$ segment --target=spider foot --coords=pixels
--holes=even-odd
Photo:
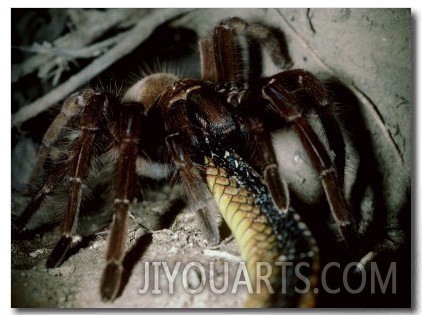
[[[49,268],[55,268],[59,266],[64,260],[69,249],[70,249],[72,242],[72,238],[71,236],[63,235],[58,242],[51,253],[48,259],[47,258],[46,267]]]
[[[220,236],[218,228],[218,226],[215,222],[215,218],[212,216],[211,212],[211,208],[200,208],[195,211],[197,219],[198,224],[205,238],[210,245],[214,245],[218,244],[220,240]]]
[[[120,288],[123,271],[122,265],[118,263],[114,262],[109,262],[104,270],[101,282],[100,291],[103,302],[113,301],[117,297]]]
[[[356,227],[352,222],[349,222],[345,223],[339,224],[338,228],[341,236],[346,246],[353,249],[358,243],[358,239]]]
[[[359,259],[359,265],[356,266],[355,271],[357,273],[361,273],[364,271],[367,273],[371,272],[372,264],[373,262],[377,263],[377,261],[389,261],[389,258],[386,259],[386,257],[396,257],[400,256],[404,249],[403,244],[404,245],[406,241],[406,234],[404,230],[400,227],[396,227],[390,228],[389,226],[386,230],[386,237],[381,241],[372,246],[370,250],[367,249],[360,254]]]

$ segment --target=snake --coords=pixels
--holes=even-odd
[[[290,206],[285,212],[277,209],[264,182],[257,172],[233,150],[227,149],[213,149],[209,155],[205,157],[205,180],[223,218],[230,229],[239,247],[241,255],[245,262],[246,267],[253,290],[247,297],[244,306],[248,308],[289,307],[311,308],[316,306],[319,265],[318,248],[312,234],[297,212]],[[262,275],[266,275],[270,272],[268,278],[269,284],[262,283]]]

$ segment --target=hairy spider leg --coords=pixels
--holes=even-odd
[[[79,212],[82,195],[82,188],[87,178],[92,154],[92,150],[97,133],[99,130],[99,126],[103,113],[104,107],[108,106],[109,102],[107,95],[103,93],[96,93],[92,91],[80,117],[80,135],[74,142],[70,144],[69,149],[72,153],[68,161],[68,170],[67,177],[69,181],[67,208],[61,226],[62,235],[46,262],[47,268],[53,268],[59,266],[62,262],[72,244],[73,236],[76,231]]]
[[[254,41],[268,53],[271,59],[277,67],[284,69],[290,68],[292,63],[286,51],[286,45],[283,37],[276,35],[274,30],[264,25],[257,23],[248,24],[247,22],[237,17],[222,20],[214,30],[212,39],[206,38],[200,41],[200,46],[202,66],[202,75],[204,79],[222,82],[234,82],[241,83],[247,81],[251,81],[251,76],[261,75],[261,68],[258,73],[253,73],[255,64],[259,65],[259,62],[252,64],[250,61],[251,48],[250,42]]]
[[[335,153],[335,165],[337,166],[337,170],[344,170],[346,158],[345,153],[345,144],[344,139],[342,136],[342,130],[336,117],[334,108],[326,87],[321,81],[316,79],[312,73],[299,69],[292,69],[283,72],[281,79],[284,87],[285,87],[294,94],[298,96],[302,94],[305,94],[309,100],[303,100],[301,104],[306,104],[311,103],[317,105],[312,107],[318,115],[318,117],[325,129],[325,132],[330,129],[330,133],[337,135],[334,142],[331,137],[323,136],[328,142],[329,146]],[[343,189],[344,177],[344,172],[337,171],[337,175],[338,183],[342,184],[341,189]]]
[[[248,107],[260,101],[253,98],[247,89],[252,85],[252,78],[249,70],[251,66],[249,55],[250,43],[251,38],[257,40],[272,53],[279,63],[285,64],[283,54],[277,41],[268,29],[257,24],[250,25],[241,19],[237,18],[232,18],[222,21],[215,29],[212,39],[203,40],[200,44],[203,67],[203,77],[220,82],[227,82],[232,85],[227,92],[227,102],[237,107],[237,122],[240,128],[246,135],[247,147],[254,150],[252,165],[258,168],[261,172],[279,211],[284,212],[289,208],[290,200],[286,182],[281,177],[270,134],[263,126],[262,120],[253,114]]]
[[[51,148],[57,140],[62,130],[75,115],[79,114],[84,106],[86,99],[90,94],[90,90],[85,90],[73,94],[67,98],[64,102],[60,113],[58,114],[50,125],[43,137],[42,144],[38,153],[36,163],[29,182],[33,183],[39,175],[44,166],[46,159]],[[44,181],[42,185],[20,216],[12,223],[12,230],[18,233],[22,232],[24,230],[25,226],[32,216],[38,209],[46,196],[52,194],[56,185],[65,175],[63,163],[58,163],[58,164]]]
[[[216,70],[217,72],[215,61],[213,47],[213,42],[211,38],[203,38],[199,40],[200,61],[201,67],[201,78],[204,80],[213,81],[217,81],[217,75]]]
[[[46,159],[52,147],[58,139],[60,134],[64,127],[68,125],[72,118],[80,113],[94,91],[88,89],[77,92],[68,97],[64,102],[60,113],[55,118],[47,130],[43,138],[41,147],[40,147],[34,169],[31,174],[30,183],[36,182],[36,179],[44,168]],[[66,161],[62,160],[56,163],[56,165],[44,181],[33,198],[22,213],[12,224],[12,231],[19,233],[25,230],[25,226],[32,216],[38,210],[46,196],[51,195],[54,191],[55,188],[66,175]]]
[[[64,127],[68,125],[71,120],[75,115],[79,114],[84,106],[87,97],[93,92],[89,89],[80,91],[74,93],[65,100],[62,107],[60,112],[55,118],[45,133],[42,140],[41,146],[39,150],[37,158],[34,169],[31,176],[30,182],[33,182],[43,167],[45,161],[52,146],[57,140]]]
[[[200,228],[208,242],[212,244],[217,244],[220,238],[217,223],[216,225],[214,215],[209,212],[215,207],[210,201],[207,193],[207,189],[199,173],[195,171],[196,167],[195,163],[193,162],[190,150],[186,145],[187,139],[182,133],[176,132],[168,135],[165,140],[168,151],[173,160],[173,162],[184,185],[191,207],[196,213]]]
[[[38,210],[45,198],[53,193],[56,186],[64,177],[66,174],[66,170],[63,163],[59,163],[52,171],[47,177],[44,181],[41,187],[34,196],[24,210],[19,216],[12,224],[12,232],[18,234],[25,231],[25,227],[28,222],[36,211]]]
[[[278,114],[283,120],[290,124],[298,135],[314,167],[320,176],[323,188],[333,216],[339,227],[340,232],[344,239],[346,241],[353,237],[353,223],[350,217],[347,203],[344,196],[343,187],[343,183],[339,182],[335,165],[332,159],[315,131],[305,116],[306,109],[295,97],[292,92],[294,89],[290,85],[290,91],[286,88],[292,80],[292,76],[296,76],[297,88],[301,88],[321,106],[329,104],[329,98],[326,91],[321,82],[309,73],[301,70],[293,70],[291,71],[286,71],[265,79],[262,90],[263,97],[269,101],[270,105]]]
[[[210,194],[208,189],[204,182],[200,169],[203,165],[203,156],[209,152],[209,142],[222,143],[231,137],[235,130],[235,124],[229,111],[212,88],[197,80],[183,80],[178,82],[162,96],[157,106],[164,120],[167,136],[165,140],[169,155],[185,185],[187,194],[193,207],[196,211],[200,227],[208,241],[213,244],[218,243],[220,237],[214,213],[218,213],[218,209]]]
[[[114,300],[119,292],[123,270],[122,264],[126,249],[125,247],[128,230],[129,207],[134,201],[136,193],[136,160],[138,155],[139,145],[141,134],[141,120],[143,116],[143,106],[139,103],[126,103],[121,105],[119,128],[119,154],[115,178],[115,195],[114,206],[115,210],[110,234],[108,240],[108,247],[106,255],[107,264],[103,272],[100,289],[103,300]]]
[[[290,202],[288,187],[284,179],[280,177],[278,164],[271,138],[271,134],[265,129],[262,120],[252,116],[246,116],[246,119],[242,119],[243,128],[249,132],[249,137],[248,141],[250,142],[253,149],[253,156],[254,164],[261,170],[264,180],[268,187],[275,203],[279,211],[284,212],[288,210]]]
[[[215,104],[204,99],[204,88],[199,81],[191,80],[184,80],[175,85],[175,91],[171,98],[169,107],[162,107],[165,124],[165,129],[167,133],[166,144],[169,154],[176,168],[185,187],[191,206],[195,211],[199,225],[207,240],[212,244],[217,244],[220,239],[219,230],[215,219],[215,215],[218,211],[217,206],[212,199],[207,187],[204,182],[200,172],[197,168],[199,164],[195,160],[195,155],[199,154],[200,148],[205,141],[206,130],[207,126],[199,126],[198,117],[201,119],[203,124],[207,122],[216,126],[222,125],[217,122],[220,117]],[[210,118],[211,115],[203,114],[213,112],[216,117]]]

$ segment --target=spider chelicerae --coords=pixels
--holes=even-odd
[[[150,162],[163,164],[163,169],[170,169],[169,178],[176,174],[185,188],[190,205],[197,215],[199,226],[211,244],[219,242],[219,230],[212,214],[217,206],[209,197],[208,188],[204,181],[204,158],[224,149],[233,150],[259,173],[263,183],[267,186],[277,211],[284,213],[291,207],[288,187],[279,169],[279,164],[270,133],[282,127],[294,130],[318,175],[340,235],[347,242],[355,237],[354,221],[345,198],[343,183],[344,175],[339,167],[345,163],[333,156],[323,128],[318,128],[318,114],[331,105],[331,98],[325,86],[311,73],[300,69],[285,70],[265,78],[256,65],[262,50],[269,54],[274,64],[281,69],[289,68],[289,60],[282,51],[279,41],[270,29],[260,24],[249,24],[238,17],[221,21],[211,36],[200,41],[202,75],[200,79],[181,78],[169,73],[158,73],[146,76],[128,89],[122,97],[86,88],[73,94],[64,102],[62,109],[45,134],[34,172],[38,182],[35,195],[18,219],[13,223],[15,231],[20,232],[45,199],[63,185],[68,185],[68,201],[61,227],[62,235],[46,262],[48,268],[59,266],[63,261],[75,237],[81,200],[96,160],[103,159],[115,162],[114,195],[114,216],[108,241],[107,262],[101,283],[101,296],[107,300],[115,299],[119,291],[131,203],[141,195],[136,190],[137,169],[147,168]],[[64,154],[52,158],[52,148],[64,135],[70,138]],[[69,125],[78,131],[69,136],[65,133]]]

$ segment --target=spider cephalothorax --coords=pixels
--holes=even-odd
[[[59,185],[68,185],[68,204],[62,223],[62,235],[47,261],[47,267],[54,267],[61,264],[75,236],[83,187],[87,182],[94,161],[106,157],[115,161],[114,196],[114,215],[106,258],[107,264],[102,278],[101,295],[106,301],[115,299],[119,290],[130,206],[141,195],[136,190],[136,168],[145,167],[152,161],[168,166],[177,174],[185,188],[191,207],[197,214],[199,224],[210,243],[217,243],[220,237],[213,213],[218,208],[232,219],[227,223],[241,245],[241,251],[249,261],[269,260],[282,263],[288,259],[297,261],[304,260],[313,262],[309,276],[314,287],[317,268],[317,249],[311,234],[290,205],[289,191],[281,173],[271,138],[271,131],[281,127],[288,127],[295,131],[321,180],[326,197],[342,237],[347,240],[354,235],[353,223],[344,195],[342,181],[322,129],[315,130],[315,124],[308,120],[308,113],[330,105],[330,98],[323,84],[308,72],[301,70],[286,70],[265,78],[254,63],[252,47],[266,50],[280,71],[290,64],[284,57],[278,42],[269,29],[259,24],[249,24],[238,18],[231,18],[221,22],[215,29],[213,35],[200,41],[202,69],[202,79],[179,78],[173,74],[159,73],[145,77],[128,89],[122,98],[90,89],[75,93],[65,101],[61,112],[54,121],[45,135],[37,163],[36,175],[42,168],[47,170],[32,200],[23,213],[14,223],[14,229],[20,232],[47,195],[53,194]],[[248,302],[249,306],[314,306],[315,302],[313,297],[300,300],[287,295],[284,303],[265,294]],[[67,146],[67,153],[47,164],[50,149],[63,135],[68,125],[76,126],[78,133]],[[248,244],[258,244],[262,250],[248,248]],[[251,238],[244,241],[242,232]],[[257,233],[245,233],[254,229]]]

